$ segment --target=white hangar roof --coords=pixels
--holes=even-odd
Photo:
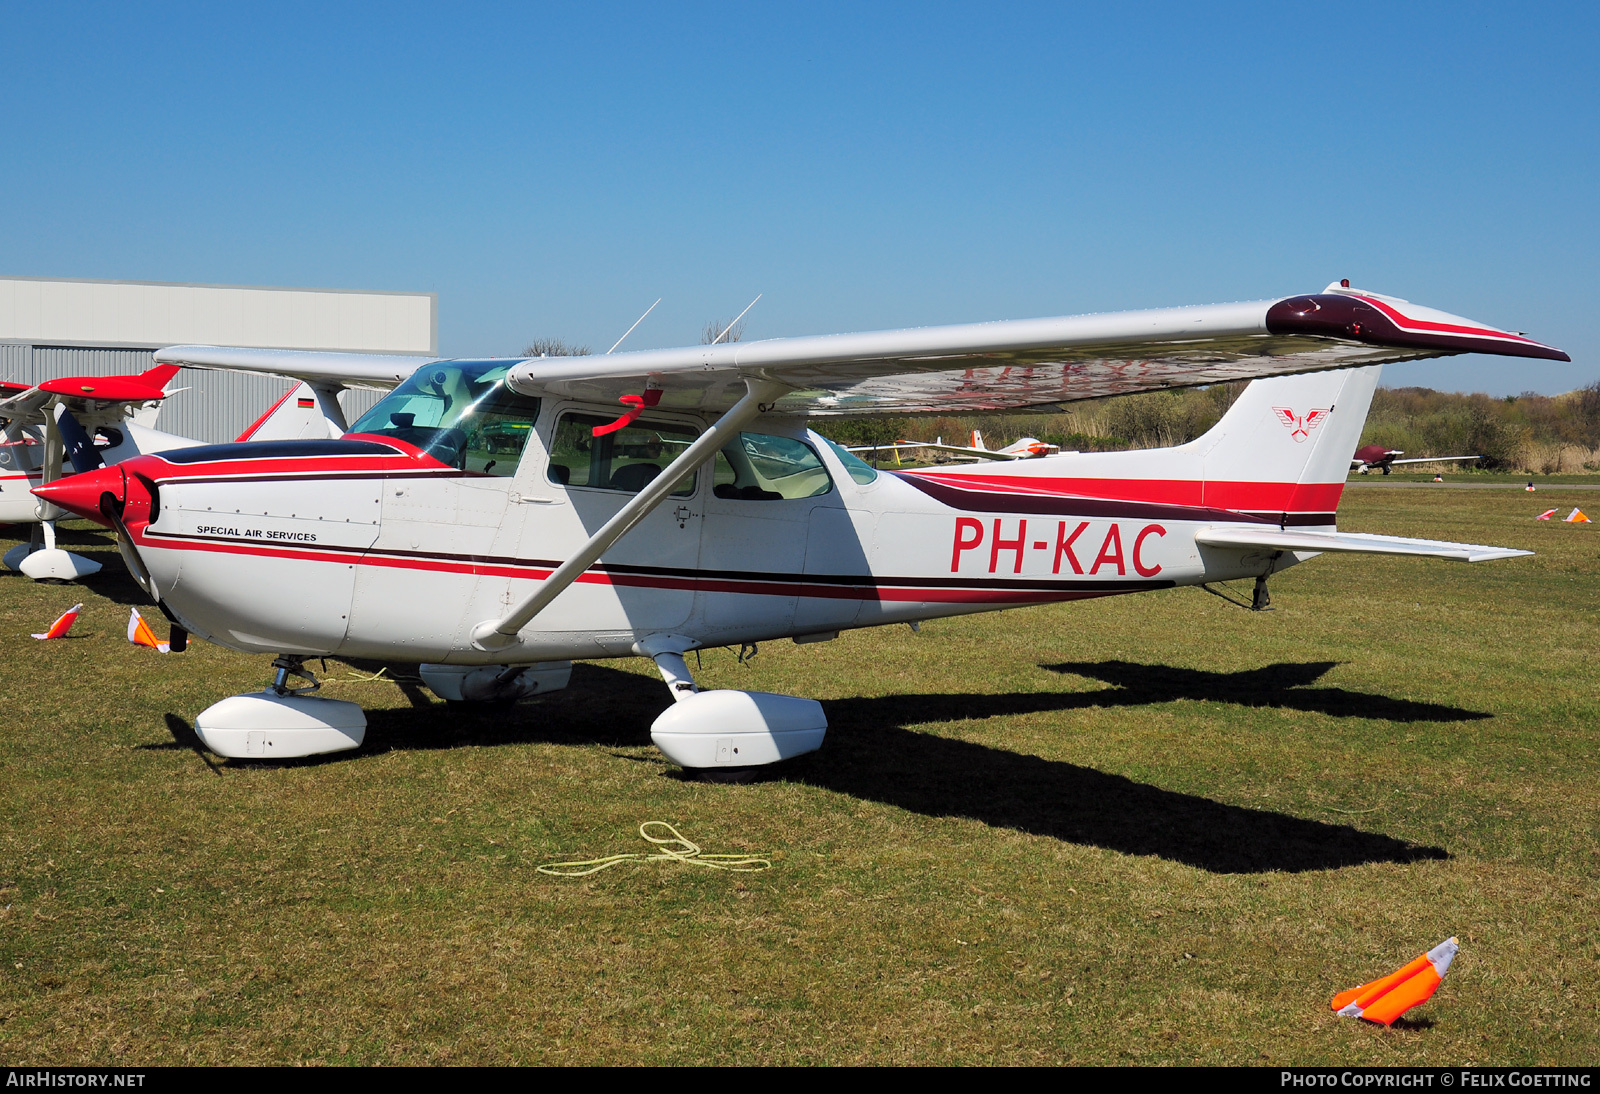
[[[182,343],[433,355],[437,354],[437,293],[363,291],[102,280],[0,277],[0,341],[36,345],[153,348]]]

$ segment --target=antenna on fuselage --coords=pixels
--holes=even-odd
[[[656,302],[652,304],[618,340],[611,348],[606,351],[608,355],[616,350],[622,343],[661,301],[660,297]]]
[[[719,343],[733,331],[740,320],[751,310],[764,294],[759,294],[756,298],[717,335],[710,344],[714,345]]]

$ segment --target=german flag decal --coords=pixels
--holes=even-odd
[[[297,401],[298,407],[307,409],[315,407],[316,403],[314,398],[301,397]]]

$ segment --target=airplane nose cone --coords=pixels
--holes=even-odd
[[[119,502],[125,500],[126,475],[120,466],[112,466],[85,473],[72,475],[32,489],[33,494],[60,508],[110,527],[112,523],[101,514],[101,495],[108,492]]]

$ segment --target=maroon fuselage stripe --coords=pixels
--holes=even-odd
[[[943,504],[968,511],[1137,519],[1279,523],[1282,514],[1331,515],[1336,511],[1344,484],[1243,483],[1196,480],[1080,479],[1037,476],[947,475],[916,472],[895,472],[897,476]]]

